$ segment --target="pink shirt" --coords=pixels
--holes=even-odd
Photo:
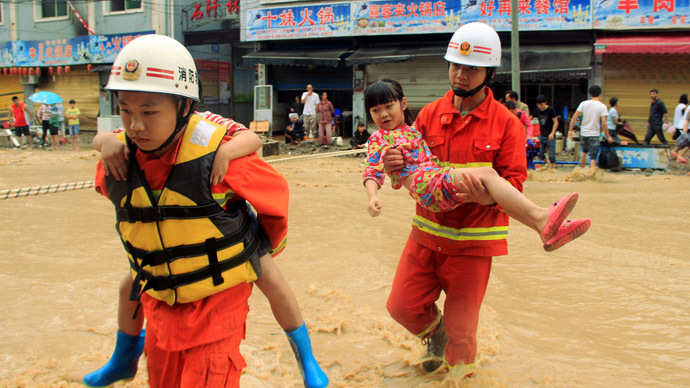
[[[527,113],[519,109],[516,109],[518,113],[518,117],[525,128],[527,138],[529,138],[533,137],[533,125]]]

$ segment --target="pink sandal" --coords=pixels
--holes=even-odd
[[[677,163],[682,164],[687,164],[687,159],[683,157],[677,157]]]
[[[559,248],[582,235],[588,230],[591,225],[591,220],[588,218],[585,219],[575,220],[568,220],[562,223],[555,236],[543,244],[544,251],[550,252]]]
[[[548,220],[541,234],[542,240],[543,242],[549,241],[552,237],[558,233],[560,226],[574,207],[578,199],[578,192],[573,193],[560,199],[548,208]]]

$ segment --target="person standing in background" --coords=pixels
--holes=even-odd
[[[50,129],[50,116],[51,118],[50,110],[51,110],[50,106],[46,104],[42,104],[36,113],[37,119],[40,123],[41,121],[42,129],[41,148],[45,148],[45,144],[46,138]]]
[[[304,105],[301,102],[300,96],[295,96],[295,99],[290,106],[288,114],[291,113],[295,113],[300,116],[302,115]]]
[[[540,140],[539,158],[546,163],[550,169],[555,168],[556,158],[556,145],[555,134],[559,123],[558,118],[554,109],[548,105],[548,101],[544,95],[539,95],[536,99],[537,108],[533,111],[532,116],[538,118],[540,127],[539,141]],[[548,148],[548,158],[545,156],[546,148]]]
[[[610,143],[614,142],[610,135],[606,120],[608,113],[606,106],[601,101],[602,88],[598,85],[594,85],[589,88],[589,93],[590,99],[582,102],[578,107],[571,120],[568,133],[569,138],[573,141],[573,128],[579,116],[582,115],[582,121],[580,127],[581,158],[579,168],[585,168],[588,154],[590,158],[590,165],[592,169],[596,169],[596,160],[600,145],[600,141],[601,129],[603,129],[606,139]]]
[[[610,108],[607,118],[607,124],[609,131],[609,133],[613,140],[615,144],[621,144],[620,139],[617,134],[617,127],[620,123],[620,117],[617,109],[618,98],[614,97],[609,100],[609,104]]]
[[[332,128],[334,111],[333,104],[328,100],[328,96],[326,92],[323,92],[321,96],[321,100],[315,109],[318,116],[318,137],[320,145],[330,145],[331,143]]]
[[[65,109],[62,103],[57,103],[56,106],[58,110],[59,115],[58,116],[58,123],[59,135],[66,137],[68,136],[68,132],[66,131],[65,122]]]
[[[679,136],[683,133],[684,119],[687,108],[688,100],[688,94],[682,94],[679,99],[679,103],[676,107],[674,111],[674,115],[673,126],[675,128],[675,132],[672,136],[672,140],[677,140]]]
[[[19,141],[20,147],[23,150],[23,141],[22,137],[26,134],[29,146],[33,148],[33,140],[30,133],[29,124],[27,118],[31,118],[31,113],[28,109],[25,103],[19,101],[19,97],[15,96],[11,98],[13,103],[10,106],[9,113],[10,123],[14,126],[15,134]],[[25,112],[29,115],[28,116],[24,114]]]
[[[302,94],[301,102],[305,105],[303,107],[302,120],[304,124],[306,137],[312,139],[317,135],[316,131],[317,127],[316,106],[319,102],[319,97],[313,90],[313,86],[309,84],[306,91]]]
[[[51,137],[51,146],[50,151],[56,151],[59,149],[57,148],[59,141],[58,137],[59,131],[59,109],[56,105],[52,105],[50,108],[49,129]]]
[[[658,89],[650,89],[650,97],[652,101],[648,120],[648,129],[643,144],[645,145],[649,145],[652,138],[656,135],[662,144],[666,145],[668,143],[663,133],[663,124],[668,122],[667,109],[663,101],[658,96]]]
[[[80,109],[76,107],[76,101],[73,99],[69,101],[70,107],[65,111],[65,116],[68,120],[68,132],[70,144],[70,151],[74,150],[79,152],[80,138],[80,120],[79,122]]]
[[[510,111],[517,116],[520,121],[525,129],[526,137],[529,138],[533,137],[534,128],[532,123],[528,116],[529,114],[517,108],[515,102],[511,100],[504,102],[504,106]]]
[[[528,105],[524,103],[519,100],[519,96],[517,92],[512,90],[508,90],[510,91],[507,91],[505,97],[506,101],[514,101],[516,105],[517,109],[521,110],[527,113],[528,114],[530,113]]]

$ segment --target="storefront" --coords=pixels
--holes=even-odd
[[[429,102],[443,95],[449,88],[447,65],[443,59],[450,36],[462,24],[477,20],[492,25],[499,33],[503,42],[503,66],[498,72],[493,88],[499,99],[510,86],[510,61],[509,48],[510,12],[491,3],[466,0],[450,0],[442,2],[423,2],[411,0],[389,1],[355,1],[343,3],[313,5],[308,3],[278,7],[261,7],[265,3],[256,0],[243,2],[241,39],[256,43],[256,50],[243,58],[245,62],[267,65],[268,83],[273,84],[275,90],[290,90],[290,95],[275,94],[280,104],[289,104],[297,93],[309,82],[319,89],[316,80],[326,82],[332,79],[349,81],[352,98],[352,120],[363,120],[365,116],[362,93],[367,84],[378,78],[390,77],[401,81],[413,115]],[[520,31],[534,34],[520,50],[523,101],[533,101],[538,94],[546,94],[560,114],[564,107],[572,110],[586,94],[587,81],[591,77],[592,41],[590,0],[571,0],[567,5],[551,4],[546,6],[535,4],[520,8]],[[551,30],[555,33],[544,37],[543,30]],[[325,61],[332,61],[332,69],[326,69]],[[303,65],[303,71],[287,65]],[[281,105],[279,115],[284,115],[286,108]],[[319,79],[325,71],[328,76],[327,80]]]
[[[81,36],[68,39],[58,39],[26,41],[21,40],[0,44],[0,53],[3,81],[0,85],[0,96],[4,97],[5,93],[22,94],[26,97],[38,91],[51,91],[62,97],[64,106],[68,105],[69,100],[74,99],[81,110],[80,123],[84,130],[96,130],[98,116],[112,114],[112,103],[110,94],[104,90],[112,63],[124,45],[136,37],[153,31],[122,34]],[[40,105],[34,104],[26,98],[25,102],[35,112]],[[18,74],[13,76],[5,75],[5,68],[10,69]]]
[[[68,102],[74,98],[81,112],[80,117],[80,127],[92,130],[96,128],[99,109],[99,74],[97,73],[88,71],[87,65],[79,65],[77,66],[70,66],[69,74],[65,71],[65,67],[61,67],[53,68],[51,76],[49,69],[43,70],[38,82],[34,86],[34,92],[43,91],[47,91],[54,92],[63,98],[63,106],[68,107]],[[35,113],[42,104],[33,104],[29,101],[26,102],[33,107]],[[59,75],[57,69],[61,69]]]
[[[242,45],[239,38],[240,6],[239,1],[235,0],[209,2],[196,0],[183,7],[181,15],[183,43],[195,59],[201,88],[201,100],[196,108],[200,110],[208,110],[233,119],[247,126],[252,119],[252,96],[254,84],[254,67],[242,65],[241,56],[250,50]]]
[[[596,40],[596,52],[602,56],[603,78],[603,87],[606,100],[612,97],[618,97],[619,113],[621,118],[627,120],[638,139],[642,140],[646,134],[648,113],[651,101],[649,93],[650,89],[657,89],[669,112],[669,118],[673,118],[673,110],[677,104],[681,94],[690,92],[690,33],[651,33],[649,34],[610,34]]]
[[[23,86],[20,82],[20,76],[18,75],[5,74],[1,68],[0,79],[0,125],[9,119],[9,106],[12,102],[12,97],[17,96],[22,101],[24,101],[24,90]]]
[[[335,48],[337,42],[330,47],[326,48],[315,45],[299,47],[293,47],[289,50],[281,50],[267,49],[250,53],[243,56],[243,63],[250,65],[266,65],[266,83],[273,86],[273,122],[274,128],[283,128],[287,124],[290,105],[306,91],[306,86],[311,84],[317,94],[326,93],[343,120],[339,121],[341,133],[346,132],[349,137],[351,133],[352,100],[353,94],[353,70],[351,66],[347,66],[342,59],[352,52],[347,47]]]

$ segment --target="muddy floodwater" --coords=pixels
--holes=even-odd
[[[525,184],[525,194],[543,207],[571,191],[578,191],[581,197],[571,217],[591,217],[593,226],[586,235],[551,254],[543,251],[538,234],[512,220],[508,256],[496,257],[478,327],[478,369],[473,379],[457,380],[449,376],[424,374],[419,364],[425,352],[421,344],[388,316],[385,304],[414,211],[413,200],[404,192],[385,187],[381,192],[384,207],[381,217],[371,219],[366,210],[366,195],[360,179],[364,158],[340,157],[274,163],[290,183],[290,219],[287,249],[276,260],[295,292],[312,335],[315,354],[330,377],[332,387],[690,387],[690,177],[665,174],[601,174],[578,177],[567,171],[537,172]],[[128,268],[114,228],[115,219],[111,203],[90,189],[0,201],[0,293],[0,387],[79,387],[83,375],[101,366],[111,355],[117,329],[116,310],[119,281]],[[258,288],[254,288],[242,352],[248,365],[242,378],[242,387],[301,387],[299,371],[286,339]],[[0,151],[0,190],[91,180],[97,159],[96,152],[4,151]],[[115,386],[148,387],[144,358],[136,380]]]

